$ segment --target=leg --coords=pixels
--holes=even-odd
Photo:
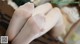
[[[61,36],[65,36],[66,32],[65,28],[65,24],[63,20],[63,19],[62,15],[59,9],[59,19],[55,26],[54,26],[50,32],[50,34],[53,38],[57,38]]]
[[[9,36],[9,41],[13,40],[17,34],[18,34],[20,30],[23,26],[24,24],[28,19],[31,15],[33,11],[34,7],[35,6],[31,3],[26,3],[25,5],[20,7],[15,11],[11,20],[8,28],[6,34],[7,35]]]
[[[28,44],[33,40],[43,35],[49,31],[52,27],[54,27],[59,18],[59,15],[58,14],[60,13],[56,14],[57,12],[57,8],[54,9],[53,9],[45,16],[47,17],[41,17],[41,15],[39,16],[40,15],[36,16],[33,16],[27,21],[25,25],[21,31],[13,41],[12,44]],[[41,24],[42,24],[42,25],[41,26]]]
[[[42,28],[41,26],[45,25],[44,24],[44,17],[39,15],[36,16],[30,17],[20,32],[12,42],[12,44],[28,44],[33,40],[35,39],[39,32],[40,34]]]
[[[38,6],[35,8],[33,15],[34,16],[38,14],[47,14],[52,8],[52,7],[50,3],[45,3],[45,4]]]

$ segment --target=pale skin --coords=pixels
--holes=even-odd
[[[56,36],[57,37],[61,35],[63,33],[65,33],[65,28],[64,23],[61,17],[62,17],[62,15],[60,11],[56,6],[56,8],[52,8],[50,3],[47,3],[45,4],[41,7],[37,7],[37,9],[32,6],[35,6],[31,3],[27,3],[24,5],[20,7],[22,8],[18,8],[15,12],[13,16],[7,31],[6,35],[10,36],[9,37],[9,40],[12,41],[12,44],[28,44],[35,39],[43,35],[48,32],[48,31],[52,29],[54,33],[51,33],[52,36]],[[40,12],[35,12],[39,10],[40,11],[39,9],[44,10]],[[46,9],[47,7],[49,9]],[[54,28],[54,29],[51,28],[55,27]],[[45,6],[46,8],[44,8]],[[57,36],[56,34],[57,32]],[[27,11],[28,10],[30,11]],[[20,11],[22,12],[19,12]]]
[[[6,33],[9,36],[9,41],[13,40],[13,38],[15,38],[15,36],[18,34],[19,31],[19,32],[24,24],[28,19],[31,16],[31,14],[33,12],[34,6],[32,3],[29,3],[29,4],[25,4],[25,6],[24,5],[18,8],[17,10],[14,12],[14,14],[10,22],[8,29]],[[32,5],[30,6],[30,5]],[[30,7],[32,7],[30,8]],[[28,9],[30,9],[28,10]],[[26,9],[27,9],[27,10]],[[30,11],[29,11],[30,10]],[[26,15],[25,15],[26,14]]]
[[[9,6],[10,5],[12,7],[14,8],[12,9],[17,9],[18,7],[18,5],[14,2],[11,0],[7,0]]]

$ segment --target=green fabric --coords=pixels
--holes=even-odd
[[[74,0],[52,0],[51,3],[56,4],[60,7],[60,6],[64,6],[74,2]]]
[[[29,0],[12,0],[19,6],[25,4],[25,3],[31,1]]]

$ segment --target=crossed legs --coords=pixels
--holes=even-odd
[[[60,30],[62,30],[61,32],[64,32],[66,30],[64,29],[65,27],[63,26],[63,21],[62,22],[60,22],[61,20],[60,19],[63,19],[61,17],[62,14],[61,14],[60,10],[58,8],[50,8],[51,6],[50,3],[47,3],[43,5],[41,9],[41,6],[40,7],[38,7],[38,9],[35,8],[33,7],[34,5],[32,3],[26,3],[25,5],[21,6],[18,10],[16,10],[13,16],[9,26],[6,35],[8,35],[9,36],[9,39],[11,41],[12,40],[12,44],[29,44],[32,41],[37,38],[45,34],[45,33],[47,33],[48,31],[51,30],[52,28],[54,28],[54,27],[59,27],[55,25],[60,24],[59,26],[62,26],[58,28],[55,28],[55,30],[53,29],[55,31],[55,35],[57,33],[60,33],[56,31],[59,31],[59,28],[61,28]],[[41,12],[36,12],[37,11],[40,10],[40,9],[43,10],[44,9],[44,11]],[[48,7],[48,9],[45,9],[43,8],[43,6],[45,7]],[[57,35],[57,36],[60,36],[60,35]],[[48,6],[50,6],[49,8]],[[61,27],[63,27],[62,29]],[[53,33],[51,33],[53,35]],[[56,29],[58,29],[56,30]],[[47,6],[46,6],[47,5]],[[31,9],[30,8],[31,8]],[[61,23],[61,24],[60,24]],[[62,33],[61,33],[62,34]]]

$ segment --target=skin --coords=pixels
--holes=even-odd
[[[54,29],[55,33],[54,35],[57,33],[60,33],[58,32],[59,30],[58,28],[56,31],[57,26],[58,27],[63,25],[63,19],[62,21],[61,15],[62,15],[60,11],[57,7],[52,9],[51,4],[47,3],[37,7],[34,9],[34,5],[30,3],[27,4],[26,2],[26,4],[22,6],[15,11],[11,21],[10,20],[10,24],[6,33],[6,35],[10,36],[9,37],[9,40],[12,41],[12,44],[28,44],[35,39],[43,35],[49,31],[54,27],[55,27],[55,31]],[[57,37],[61,35],[63,32],[64,34],[64,29],[66,27],[62,26],[65,27],[63,28],[59,27],[61,28],[60,34],[57,34]],[[51,34],[53,34],[52,32]]]
[[[57,38],[62,35],[62,36],[66,35],[66,32],[65,27],[66,29],[65,24],[61,11],[58,9],[58,11],[57,11],[59,15],[59,19],[55,26],[51,29],[53,30],[50,30],[50,34],[53,38]],[[60,31],[59,32],[59,30],[60,30]]]
[[[62,10],[62,12],[66,15],[67,15],[68,18],[67,18],[71,23],[75,23],[79,18],[79,14],[77,8],[75,7],[64,7],[60,9]],[[76,14],[76,15],[75,16],[75,14]]]
[[[8,1],[8,5],[9,5],[15,9],[19,8],[18,7],[16,3],[11,0],[6,0]]]
[[[29,0],[35,4],[35,6],[37,6],[45,3],[50,1],[52,0]]]
[[[43,15],[42,17],[40,13],[40,15],[36,15],[29,18],[29,19],[24,26],[20,32],[13,41],[12,44],[28,44],[35,39],[43,35],[49,31],[50,29],[51,31],[51,27],[52,28],[56,25],[57,21],[59,23],[58,21],[60,17],[60,12],[58,8],[56,8],[52,9],[46,16],[45,14],[45,18]],[[60,36],[59,34],[58,36]],[[41,21],[41,22],[40,23],[40,21]],[[41,24],[42,24],[42,25],[41,26]],[[62,30],[62,32],[63,32],[63,31]],[[62,34],[62,33],[61,32],[61,34]]]
[[[33,16],[37,15],[38,14],[42,14],[46,15],[48,11],[49,12],[52,8],[52,5],[49,3],[45,3],[45,4],[38,6],[34,9]]]
[[[31,3],[26,3],[26,4],[20,7],[16,10],[15,11],[9,25],[7,30],[6,35],[9,36],[9,41],[12,41],[19,32],[23,26],[24,24],[28,19],[31,15],[32,11],[33,13],[34,5]]]
[[[44,23],[44,16],[42,19],[42,16],[41,16],[37,15],[39,16],[30,17],[20,32],[17,36],[12,42],[12,44],[28,44],[33,40],[36,38],[36,35],[37,37],[39,32],[40,34],[42,27],[41,27]],[[43,22],[38,22],[41,21]],[[40,21],[37,21],[38,20]],[[20,39],[21,39],[21,40],[20,41]],[[17,40],[18,40],[18,41],[17,42]]]
[[[22,27],[23,27],[25,23],[29,18],[30,17],[33,15],[33,16],[38,14],[41,13],[41,14],[44,13],[44,14],[48,12],[52,7],[50,3],[47,3],[43,5],[36,7],[35,10],[34,9],[34,4],[30,3],[27,3],[21,6],[17,9],[15,11],[9,25],[7,30],[6,35],[9,36],[9,41],[12,41],[20,31]],[[39,9],[41,11],[42,8],[43,11],[42,12],[39,12]],[[34,13],[32,12],[34,11]],[[46,5],[47,5],[47,6],[46,7]],[[47,9],[44,9],[45,8]],[[37,11],[37,12],[36,13],[36,11]],[[32,13],[33,13],[33,14],[32,15]],[[16,22],[16,23],[15,24],[15,22]],[[14,32],[15,32],[15,33],[14,34]]]

